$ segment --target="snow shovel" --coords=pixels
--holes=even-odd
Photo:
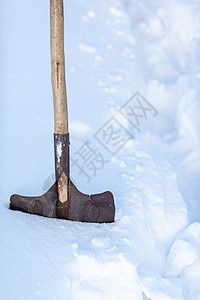
[[[44,195],[36,197],[27,197],[14,194],[10,199],[10,209],[39,215],[52,218],[58,218],[76,221],[100,223],[109,222],[113,222],[115,213],[114,199],[112,193],[108,191],[99,194],[87,195],[80,192],[75,186],[70,179],[69,139],[67,102],[65,76],[64,38],[63,0],[50,0],[50,21],[51,43],[51,71],[54,106],[54,145],[56,182],[51,187]]]

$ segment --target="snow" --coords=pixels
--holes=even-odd
[[[1,239],[0,264],[1,276],[0,291],[1,299],[11,300],[36,299],[68,300],[86,299],[141,300],[145,299],[160,300],[198,300],[200,296],[200,161],[199,116],[200,112],[199,89],[200,6],[197,0],[172,1],[162,0],[106,0],[99,1],[85,0],[65,1],[65,44],[71,143],[71,154],[75,159],[79,150],[84,144],[104,156],[105,164],[88,180],[75,166],[71,166],[71,178],[81,191],[90,194],[111,190],[115,196],[116,214],[115,222],[111,224],[85,224],[63,220],[45,218],[8,210],[10,194],[35,195],[43,194],[54,182],[53,139],[53,106],[50,73],[49,22],[49,2],[2,0],[0,6],[1,47],[0,52],[1,61],[0,80],[1,112],[0,125],[1,145],[0,152],[1,162],[0,235]],[[138,91],[159,113],[143,121],[139,133],[120,112],[121,108]],[[114,156],[95,139],[95,135],[110,118],[118,121],[131,137]]]
[[[71,136],[72,136],[77,140],[85,141],[86,139],[90,137],[91,133],[91,128],[86,124],[82,122],[75,121],[70,123],[70,130]]]
[[[56,155],[58,163],[60,163],[60,159],[62,155],[62,145],[61,141],[58,141],[56,145]]]
[[[93,47],[88,45],[83,44],[79,44],[78,47],[80,49],[85,52],[89,54],[94,54],[98,51]]]

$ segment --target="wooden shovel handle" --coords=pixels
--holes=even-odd
[[[65,67],[64,44],[64,27],[63,4],[63,0],[50,0],[50,21],[51,43],[51,74],[53,94],[54,108],[54,130],[55,134],[59,134],[63,135],[68,133],[68,122],[67,99],[66,91],[65,72]]]

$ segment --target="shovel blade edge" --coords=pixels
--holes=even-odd
[[[114,198],[112,193],[108,191],[99,194],[95,194],[90,196],[82,193],[78,190],[70,180],[70,193],[69,202],[66,210],[66,203],[61,203],[58,198],[57,185],[57,181],[53,184],[51,188],[43,195],[36,197],[30,197],[22,196],[15,194],[11,196],[10,201],[10,210],[16,210],[32,214],[35,214],[51,218],[57,218],[75,221],[97,223],[109,223],[114,222],[115,211]]]

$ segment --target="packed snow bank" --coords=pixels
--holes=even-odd
[[[200,126],[199,115],[200,111],[199,90],[199,77],[200,71],[199,64],[200,58],[199,54],[200,36],[199,2],[188,0],[181,2],[175,0],[169,1],[150,1],[122,0],[125,6],[131,22],[133,26],[132,31],[135,41],[133,49],[136,59],[137,70],[139,74],[136,80],[138,88],[155,107],[159,113],[155,121],[149,124],[152,132],[163,137],[166,142],[166,153],[176,171],[179,189],[183,196],[187,204],[191,221],[198,221],[200,217],[200,188],[199,184],[200,172],[200,141],[199,134]]]
[[[183,288],[183,293],[184,299],[199,299],[200,291],[199,287],[200,281],[200,271],[199,273],[200,261],[199,259],[200,255],[200,223],[195,222],[188,227],[178,235],[176,239],[171,248],[167,258],[167,262],[166,275],[171,278],[180,277],[180,283]]]
[[[200,252],[200,223],[194,223],[191,225],[178,235],[170,250],[167,260],[167,275],[170,276],[178,277],[182,273],[183,269],[191,265],[199,258]]]
[[[183,295],[185,299],[193,299],[197,300],[199,299],[200,291],[200,275],[199,273],[200,261],[198,258],[198,260],[194,262],[191,266],[188,266],[188,268],[186,268],[181,276],[181,280],[183,288]]]

